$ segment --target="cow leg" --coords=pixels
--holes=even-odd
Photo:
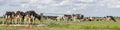
[[[19,19],[19,23],[17,24],[21,24],[21,19]]]
[[[12,24],[14,24],[14,19],[12,19]]]
[[[17,20],[15,17],[14,24],[16,24],[16,20]]]
[[[21,19],[17,19],[17,24],[19,24],[19,20]]]
[[[11,24],[13,24],[13,18],[11,21]]]
[[[17,24],[19,24],[19,19],[17,19]]]
[[[33,16],[32,23],[33,25],[34,23],[35,18]]]
[[[31,18],[29,18],[28,23],[29,25],[31,21]]]
[[[8,19],[6,15],[5,17],[6,21],[5,19],[5,24],[7,24],[7,19]]]
[[[11,22],[11,19],[9,19],[8,24],[12,23]]]
[[[57,21],[60,21],[60,19],[57,19]]]
[[[35,23],[35,19],[33,19],[33,25]]]
[[[81,21],[85,21],[85,19],[80,19]]]
[[[74,18],[73,21],[76,22],[76,18]]]
[[[10,24],[12,24],[12,18],[10,21]]]
[[[57,17],[56,20],[59,21],[63,18],[61,17]]]
[[[20,18],[20,20],[19,24],[23,23],[22,22],[22,18]]]
[[[5,21],[3,19],[2,24],[3,26]]]
[[[17,24],[19,24],[19,19],[17,19]]]
[[[74,23],[76,20],[74,17],[73,19]]]
[[[20,24],[20,18],[18,21],[18,24]]]
[[[10,24],[12,24],[12,19],[10,19]]]
[[[64,21],[67,21],[67,19],[68,18],[64,17]]]
[[[29,18],[25,18],[24,20],[24,24],[28,24],[29,22]]]
[[[6,24],[10,23],[9,22],[9,20],[7,20]]]
[[[7,24],[10,24],[11,23],[11,19],[9,19]]]
[[[6,25],[8,23],[8,19],[6,19]]]
[[[76,18],[74,17],[72,18],[73,22],[76,22]]]
[[[17,24],[17,17],[15,20],[15,24]]]
[[[12,21],[12,24],[15,24],[16,17],[14,17]]]
[[[24,25],[26,22],[27,18],[24,18]]]
[[[8,22],[8,16],[6,16],[6,23],[5,24],[9,23]]]

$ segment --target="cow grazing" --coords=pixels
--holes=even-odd
[[[106,21],[111,20],[115,22],[116,22],[115,18],[112,16],[107,16],[105,17]]]

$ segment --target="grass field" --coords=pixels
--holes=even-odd
[[[92,21],[78,22],[74,22],[70,21],[66,22],[62,21],[57,22],[59,21],[47,20],[42,23],[46,24],[46,26],[36,26],[32,25],[30,26],[0,26],[0,30],[120,30],[120,19],[117,19],[117,22],[109,21]],[[1,22],[5,19],[0,19],[0,23]],[[36,21],[37,23],[37,20]],[[39,23],[40,23],[40,22],[39,21]]]

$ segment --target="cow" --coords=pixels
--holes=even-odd
[[[23,21],[29,21],[26,23],[34,23],[35,19],[37,18],[39,21],[41,18],[41,16],[36,13],[37,12],[30,10],[32,11],[29,11],[25,12],[25,20]]]
[[[56,21],[60,21],[63,20],[63,16],[57,16]]]
[[[80,20],[78,21],[83,21],[84,19],[84,15],[80,14],[73,14],[72,16],[72,20],[75,21]]]
[[[112,20],[112,21],[116,22],[115,18],[112,16],[107,16],[105,17],[106,21]]]
[[[65,21],[71,20],[72,16],[71,14],[64,14],[63,19]]]
[[[15,12],[11,11],[13,12],[9,11],[6,11],[5,15],[4,16],[5,20],[6,18],[6,23],[7,25],[9,21],[10,24],[11,21],[12,23],[15,17]]]
[[[86,18],[88,19],[86,20],[90,21],[94,21],[96,19],[94,17],[90,16]]]
[[[12,11],[11,13],[11,17],[12,21],[11,19],[12,23],[14,23],[15,16],[15,12]]]
[[[31,23],[33,17],[34,20],[34,17],[32,11],[27,11],[26,13],[25,11],[25,16],[24,20],[25,22],[28,21],[27,23]]]
[[[72,22],[73,20],[75,22],[77,19],[79,17],[74,14],[72,14]]]
[[[24,12],[20,11],[17,11],[15,14],[15,24],[18,24],[16,23],[21,24],[23,22],[24,18]]]
[[[12,20],[11,17],[11,12],[9,11],[7,11],[4,16],[4,17],[6,20],[6,24],[11,21],[9,20]]]
[[[58,17],[56,16],[43,16],[43,17],[45,20],[49,19],[54,20],[58,20],[56,18]]]

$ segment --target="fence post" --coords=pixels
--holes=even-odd
[[[43,13],[40,13],[41,20],[40,18],[41,22],[43,22],[44,21],[43,16],[44,16]]]

